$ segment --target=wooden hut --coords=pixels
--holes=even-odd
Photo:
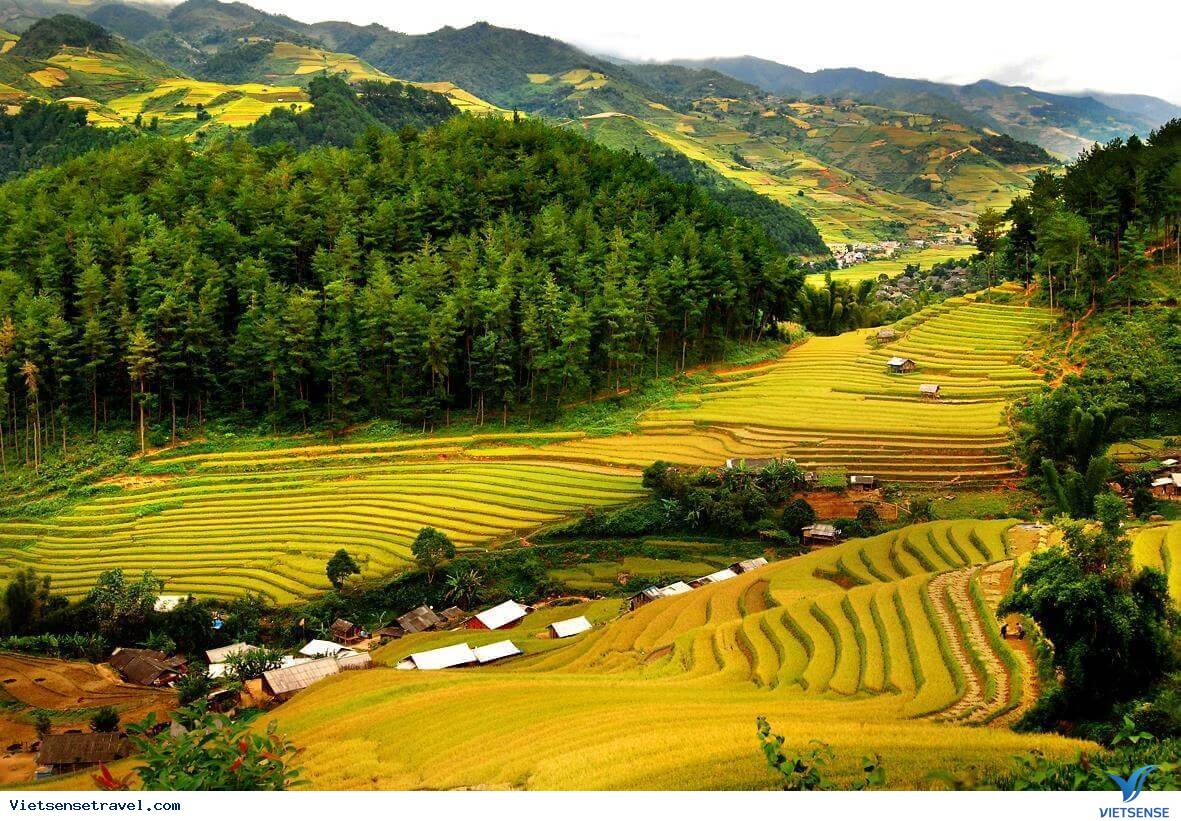
[[[104,733],[72,733],[49,735],[42,740],[36,760],[44,776],[67,773],[124,758],[130,753],[130,743],[120,732]]]
[[[395,619],[406,634],[428,631],[436,628],[443,624],[444,620],[429,605],[423,605]]]
[[[169,657],[162,652],[143,648],[116,648],[107,662],[126,682],[147,686],[163,686],[171,683],[184,674],[186,667],[184,658],[178,657]]]
[[[849,476],[848,480],[848,484],[851,489],[869,491],[877,486],[877,481],[875,475],[862,475],[854,474]]]
[[[891,327],[882,327],[877,330],[876,335],[876,339],[880,342],[889,342],[895,340],[897,337],[897,333],[895,329]]]
[[[353,623],[343,619],[338,619],[332,623],[329,630],[332,640],[343,645],[354,644],[362,639],[360,628]]]
[[[840,532],[834,525],[818,523],[806,526],[802,528],[802,540],[804,545],[825,545],[836,544],[839,540]]]
[[[897,356],[887,360],[887,367],[894,373],[902,374],[914,372],[917,368],[917,364],[911,359]]]
[[[340,662],[333,656],[309,661],[284,668],[266,671],[263,675],[263,690],[277,700],[283,701],[314,683],[340,672]]]
[[[938,400],[940,395],[940,385],[933,383],[924,383],[919,386],[920,397],[925,400]]]

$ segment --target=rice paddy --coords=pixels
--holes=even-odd
[[[526,654],[486,669],[429,672],[376,669],[331,679],[306,691],[271,714],[305,751],[303,769],[315,789],[480,788],[574,789],[763,788],[774,786],[754,739],[754,717],[764,713],[792,747],[803,748],[819,737],[833,746],[839,776],[852,777],[862,754],[879,753],[888,764],[891,788],[928,787],[927,772],[993,764],[1034,745],[1052,756],[1066,756],[1081,745],[1059,737],[1015,735],[1005,727],[1032,699],[1030,667],[1018,643],[1002,641],[990,610],[1013,552],[1006,534],[1014,522],[965,520],[914,526],[785,561],[675,597],[658,600],[573,639],[555,641],[536,636],[552,614],[538,610],[511,633]],[[378,651],[377,661],[394,662],[413,651],[454,641],[492,639],[493,633],[403,638]],[[358,766],[338,767],[343,755]]]
[[[957,245],[955,246],[936,246],[919,249],[905,249],[888,258],[870,260],[827,273],[835,281],[858,282],[868,279],[878,279],[882,274],[892,279],[901,275],[908,265],[914,264],[923,269],[929,269],[932,265],[950,260],[965,260],[976,252],[975,246]],[[818,286],[824,284],[826,273],[808,275],[807,280],[808,284]]]
[[[497,463],[413,461],[369,465],[343,460],[304,467],[207,467],[198,472],[103,496],[75,505],[48,523],[9,521],[0,524],[0,551],[6,575],[24,566],[52,575],[55,590],[70,596],[83,594],[103,570],[118,568],[134,573],[149,569],[166,581],[167,592],[232,597],[255,591],[281,603],[305,597],[325,588],[324,563],[338,548],[347,547],[368,577],[388,575],[410,563],[409,545],[422,527],[433,526],[445,532],[462,548],[470,548],[568,516],[586,506],[620,504],[641,493],[637,476],[605,468],[544,462]]]
[[[168,449],[142,459],[129,477],[102,486],[50,517],[0,522],[0,579],[25,566],[53,576],[55,591],[81,596],[104,569],[151,570],[166,581],[168,592],[235,597],[251,590],[285,603],[326,588],[325,561],[340,547],[350,550],[368,578],[386,576],[410,563],[409,543],[427,524],[445,531],[461,549],[479,550],[592,507],[622,504],[641,496],[640,471],[658,459],[691,466],[719,466],[731,458],[792,457],[811,470],[870,472],[887,481],[965,490],[994,487],[1017,475],[1007,449],[1006,402],[1042,384],[1041,377],[1016,361],[1028,342],[1051,318],[1045,310],[958,298],[926,309],[896,325],[897,340],[878,346],[872,329],[809,340],[774,362],[723,375],[644,413],[633,433],[594,437],[580,431],[475,434],[316,444],[291,439],[261,446]],[[920,366],[914,374],[892,375],[885,362],[894,356],[911,357]],[[937,381],[943,388],[939,401],[919,399],[918,385]]]
[[[1142,528],[1133,536],[1133,558],[1138,565],[1153,568],[1160,571],[1166,575],[1171,596],[1181,607],[1181,521]]]

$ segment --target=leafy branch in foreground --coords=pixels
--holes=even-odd
[[[144,790],[215,791],[280,791],[304,784],[294,763],[301,750],[277,732],[277,725],[273,721],[264,733],[256,733],[248,722],[234,721],[226,716],[194,709],[183,709],[174,714],[174,719],[187,729],[174,737],[168,732],[153,736],[148,731],[158,722],[155,714],[149,715],[142,724],[131,727],[131,737],[142,759],[135,771]],[[116,779],[104,768],[94,781],[103,789],[127,789],[131,785],[129,779]]]
[[[886,787],[886,769],[878,755],[863,757],[861,763],[862,777],[843,787],[835,783],[828,775],[833,759],[831,747],[822,741],[813,740],[809,749],[805,752],[784,753],[784,737],[773,733],[770,724],[763,715],[756,718],[759,742],[769,767],[780,774],[784,779],[782,788],[786,791],[814,791],[843,789],[860,790]]]

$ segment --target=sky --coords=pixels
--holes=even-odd
[[[986,78],[1051,91],[1100,90],[1110,92],[1151,94],[1181,105],[1181,53],[1175,36],[1181,21],[1181,2],[1156,0],[1117,3],[1088,0],[989,0],[982,2],[919,0],[781,0],[777,2],[676,0],[431,0],[424,2],[392,0],[246,0],[250,5],[308,22],[333,19],[365,24],[376,22],[404,33],[425,33],[447,25],[462,27],[479,20],[563,39],[593,53],[646,61],[750,54],[810,70],[852,66],[898,76],[966,83]]]

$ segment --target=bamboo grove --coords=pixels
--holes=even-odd
[[[135,424],[142,448],[148,428],[174,437],[178,426],[217,415],[286,427],[323,421],[336,428],[372,415],[430,424],[457,408],[474,410],[478,421],[520,405],[546,412],[603,387],[616,388],[715,354],[726,340],[757,338],[788,314],[802,282],[796,262],[777,253],[759,227],[719,207],[694,188],[671,182],[639,156],[608,151],[575,135],[534,122],[459,117],[427,132],[369,133],[351,149],[318,148],[298,155],[285,147],[254,148],[239,138],[198,149],[176,141],[143,139],[30,175],[0,188],[0,390],[8,449],[35,463],[48,448],[67,448],[66,430]]]

